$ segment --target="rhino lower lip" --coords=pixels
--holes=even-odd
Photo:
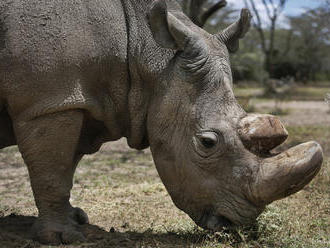
[[[221,215],[214,215],[207,212],[205,212],[201,218],[198,223],[198,225],[205,229],[211,230],[214,231],[218,231],[222,229],[223,228],[227,228],[233,226],[233,223],[227,218]]]
[[[207,228],[214,231],[218,231],[222,229],[223,228],[227,228],[232,226],[232,222],[230,220],[223,216],[211,216],[207,222]]]

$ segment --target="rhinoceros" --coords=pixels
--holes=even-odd
[[[311,181],[320,169],[323,157],[320,145],[313,141],[298,145],[278,154],[271,154],[271,150],[285,141],[288,133],[278,118],[270,115],[248,114],[240,107],[233,94],[229,52],[235,52],[239,46],[239,41],[249,29],[251,16],[247,9],[243,9],[239,19],[220,33],[212,35],[195,25],[187,18],[174,0],[59,0],[45,1],[1,0],[0,7],[0,148],[17,144],[28,169],[34,196],[39,215],[32,228],[35,239],[48,244],[68,243],[86,239],[77,226],[88,222],[88,217],[82,209],[71,206],[69,201],[75,169],[83,155],[96,152],[104,142],[126,137],[128,145],[135,149],[150,148],[159,174],[175,205],[186,213],[201,227],[219,231],[223,226],[246,225],[253,222],[269,203],[298,191]]]

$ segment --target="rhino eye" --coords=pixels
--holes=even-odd
[[[212,132],[205,132],[203,133],[198,135],[199,140],[200,142],[205,148],[210,149],[217,145],[218,141],[218,137],[216,133]]]

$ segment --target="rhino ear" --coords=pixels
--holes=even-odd
[[[183,13],[180,6],[176,2],[172,1],[165,2],[164,0],[157,0],[153,2],[153,3],[149,11],[148,18],[149,16],[149,22],[153,36],[156,42],[161,46],[165,48],[183,50],[187,41],[191,38],[195,36],[186,23],[187,18]]]
[[[230,52],[235,52],[238,50],[239,46],[239,39],[243,38],[249,29],[252,16],[249,10],[247,9],[242,9],[241,12],[240,19],[228,27],[219,34],[216,35],[219,39],[220,40],[225,43],[227,47]]]

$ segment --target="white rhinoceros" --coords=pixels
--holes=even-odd
[[[283,142],[288,134],[278,119],[268,115],[247,115],[235,99],[232,88],[232,79],[228,51],[233,52],[238,49],[238,41],[248,30],[251,16],[248,10],[242,10],[240,19],[218,34],[212,35],[193,24],[183,13],[178,4],[171,0],[51,0],[47,1],[31,0],[0,0],[0,148],[17,144],[28,168],[39,216],[33,227],[36,239],[46,244],[68,243],[85,238],[76,225],[88,222],[87,216],[81,209],[72,207],[69,202],[73,175],[77,164],[83,155],[96,152],[102,143],[126,137],[130,147],[140,149],[150,146],[158,172],[175,204],[192,218],[201,227],[217,230],[224,225],[241,225],[251,223],[270,202],[287,196],[303,188],[319,171],[322,161],[322,149],[316,142],[304,143],[277,155],[269,155],[269,151]]]

